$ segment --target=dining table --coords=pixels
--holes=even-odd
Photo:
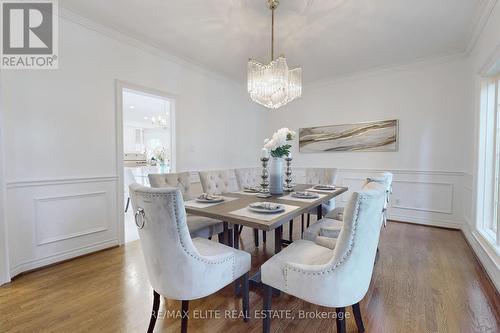
[[[349,188],[338,186],[329,190],[316,190],[313,184],[297,184],[293,187],[295,192],[310,192],[315,193],[319,196],[310,199],[296,198],[290,194],[294,192],[285,192],[279,195],[272,195],[266,198],[259,197],[257,193],[241,191],[219,194],[224,199],[222,202],[211,204],[201,204],[194,200],[185,202],[185,209],[188,214],[202,216],[212,218],[223,221],[225,240],[233,240],[228,244],[238,248],[239,227],[242,226],[265,231],[265,232],[274,231],[275,241],[274,254],[280,252],[283,246],[289,244],[292,240],[283,240],[283,225],[304,214],[316,211],[317,219],[322,219],[322,204],[328,203],[332,199],[346,192]],[[285,209],[279,213],[257,213],[250,210],[248,205],[259,202],[267,202],[279,205]],[[251,279],[254,282],[260,282],[260,275],[258,274]],[[233,224],[232,229],[228,225]]]

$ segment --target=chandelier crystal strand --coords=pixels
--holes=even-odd
[[[289,69],[285,57],[281,56],[274,60],[274,10],[278,5],[278,1],[274,0],[268,0],[269,7],[272,11],[271,44],[271,63],[264,65],[252,59],[249,59],[247,70],[248,71],[247,82],[248,91],[252,100],[257,103],[269,108],[276,109],[301,96],[302,88],[302,68]]]

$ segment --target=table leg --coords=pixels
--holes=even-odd
[[[283,226],[280,226],[275,229],[275,254],[279,253],[281,251],[282,247],[282,242]]]
[[[224,234],[225,245],[232,247],[233,247],[233,236],[231,230],[229,229],[229,225],[227,222],[223,222]]]
[[[318,205],[320,206],[317,206],[317,220],[318,222],[321,218],[322,220],[322,205]]]
[[[233,230],[234,237],[234,241],[233,245],[235,249],[239,249],[239,225],[235,224]]]

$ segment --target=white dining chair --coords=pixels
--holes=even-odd
[[[343,226],[343,209],[342,211],[342,216],[340,216],[336,219],[325,217],[313,224],[308,228],[305,231],[303,235],[303,239],[315,242],[317,244],[326,247],[330,249],[334,249],[342,228]],[[371,190],[379,191],[385,193],[386,186],[382,183],[372,181],[368,177],[363,186],[362,191]],[[382,217],[384,213],[382,209]]]
[[[127,167],[124,171],[124,183],[125,193],[127,197],[127,200],[125,209],[125,213],[127,213],[129,208],[130,202],[130,196],[128,192],[128,189],[131,184],[136,183],[136,179],[132,169],[128,168]]]
[[[386,201],[384,205],[384,215],[383,213],[384,221],[384,226],[386,226],[386,212],[389,204],[392,191],[393,174],[389,172],[384,172],[374,176],[366,178],[365,182],[363,183],[363,187],[370,182],[377,182],[382,184],[386,187],[385,192],[386,190]],[[338,220],[342,220],[343,207],[337,207],[325,216],[326,217],[332,219]]]
[[[251,265],[251,254],[202,238],[191,238],[186,221],[186,214],[181,190],[177,188],[155,188],[145,187],[138,184],[131,184],[130,189],[131,199],[148,276],[153,289],[153,305],[148,332],[153,332],[157,317],[160,303],[160,295],[168,299],[181,300],[183,313],[188,311],[190,300],[202,298],[211,295],[239,278],[242,285],[242,309],[245,321],[249,318],[249,282],[248,275]],[[183,314],[181,328],[182,333],[187,332],[188,318]]]
[[[305,180],[306,184],[315,185],[335,185],[337,178],[337,168],[305,168]],[[333,198],[321,206],[322,212],[322,216],[324,216],[335,208],[335,198]],[[317,210],[312,210],[307,213],[307,227],[311,226],[310,225],[310,215],[317,215]],[[304,232],[304,223],[302,217],[302,232]]]
[[[226,170],[220,170],[200,171],[199,176],[202,187],[204,193],[217,195],[220,194],[240,191],[235,170],[231,169]],[[234,238],[230,238],[228,245],[234,246],[238,247],[238,239],[243,227],[242,226],[237,229],[233,229],[233,225],[229,224],[228,226],[233,230]],[[253,229],[255,246],[259,247],[259,240],[258,229]]]
[[[346,329],[345,316],[345,308],[351,305],[359,332],[364,332],[359,302],[363,299],[369,287],[372,275],[380,231],[382,209],[384,202],[384,192],[375,190],[353,192],[344,212],[343,227],[334,250],[329,249],[306,240],[297,240],[263,264],[261,268],[261,276],[264,289],[263,309],[264,313],[270,313],[273,288],[320,306],[335,308],[337,329],[337,333],[345,333]],[[270,332],[271,316],[263,316],[263,333]]]
[[[176,187],[180,189],[184,200],[187,201],[192,199],[190,172],[181,172],[179,173],[155,174],[148,174],[149,182],[152,188]],[[218,235],[219,241],[224,242],[223,224],[222,221],[206,217],[187,214],[187,225],[192,238],[199,237],[210,239],[213,235]]]
[[[248,187],[259,186],[261,182],[261,168],[243,168],[235,169],[236,179],[237,179],[238,187],[241,189],[245,189],[243,188]]]

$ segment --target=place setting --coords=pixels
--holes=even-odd
[[[288,205],[263,201],[265,202],[258,202],[250,203],[248,206],[238,210],[230,212],[229,214],[242,216],[256,219],[268,221],[299,208],[298,206]]]
[[[215,195],[204,193],[201,194],[194,199],[185,202],[185,206],[187,206],[197,208],[203,208],[212,206],[226,202],[232,201],[238,199],[236,198],[228,197],[217,195]]]
[[[338,189],[337,188],[335,185],[326,184],[318,184],[306,190],[309,191],[314,191],[318,192],[331,193]]]
[[[283,196],[277,199],[284,200],[292,200],[298,201],[309,202],[314,201],[321,198],[325,196],[326,195],[314,192],[311,192],[307,190],[303,191],[295,191],[285,196]]]

